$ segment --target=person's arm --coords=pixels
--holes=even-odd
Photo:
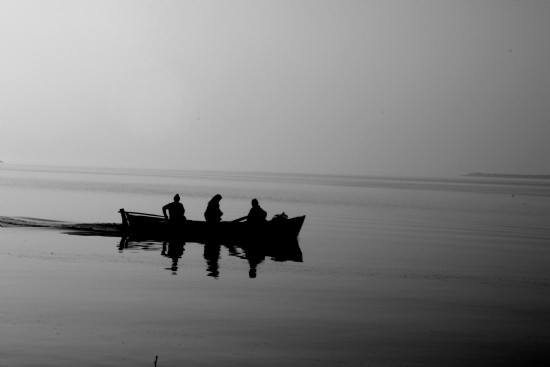
[[[162,211],[164,216],[167,221],[168,219],[167,210],[169,206],[169,204],[168,204],[164,206],[163,205]]]
[[[248,221],[246,222],[251,221],[252,215],[252,209],[248,212],[247,216],[243,217],[242,216],[242,220],[246,219]],[[240,217],[239,219],[241,219]]]

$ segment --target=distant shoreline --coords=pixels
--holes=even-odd
[[[462,176],[473,177],[481,177],[502,178],[512,178],[533,179],[550,179],[550,175],[531,175],[509,174],[502,174],[492,173],[490,174],[486,173],[482,173],[476,172],[477,173],[472,173],[464,175]]]

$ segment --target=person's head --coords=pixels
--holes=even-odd
[[[179,194],[177,194],[174,196],[174,200],[175,202],[179,202],[180,201],[180,197]]]
[[[253,207],[255,207],[259,205],[258,201],[257,199],[253,199],[252,202],[251,201]]]
[[[223,197],[219,194],[216,194],[211,200],[211,202],[219,202],[222,198]]]

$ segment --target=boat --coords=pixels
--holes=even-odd
[[[266,240],[297,239],[305,219],[305,215],[288,219],[278,218],[259,223],[239,222],[246,217],[233,221],[224,221],[217,223],[213,223],[204,221],[184,220],[175,223],[167,220],[160,215],[136,212],[130,212],[120,208],[119,212],[122,218],[122,225],[123,231],[129,234],[154,235],[157,236],[177,235],[183,237],[186,241],[203,243],[212,239],[256,239],[260,238]]]

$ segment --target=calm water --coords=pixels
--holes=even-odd
[[[307,215],[299,240],[298,256],[279,256],[276,251],[252,257],[235,243],[211,249],[191,242],[178,249],[156,241],[141,242],[113,237],[76,236],[48,229],[0,228],[0,365],[68,366],[72,365],[151,366],[158,355],[158,366],[192,366],[369,365],[543,365],[549,361],[550,325],[550,181],[466,178],[447,179],[325,176],[246,173],[72,169],[4,166],[0,173],[0,216],[76,222],[120,222],[118,209],[161,214],[161,207],[179,192],[188,218],[200,220],[209,199],[219,192],[225,221],[246,215],[252,198],[257,198],[270,217],[283,211],[290,216]]]

